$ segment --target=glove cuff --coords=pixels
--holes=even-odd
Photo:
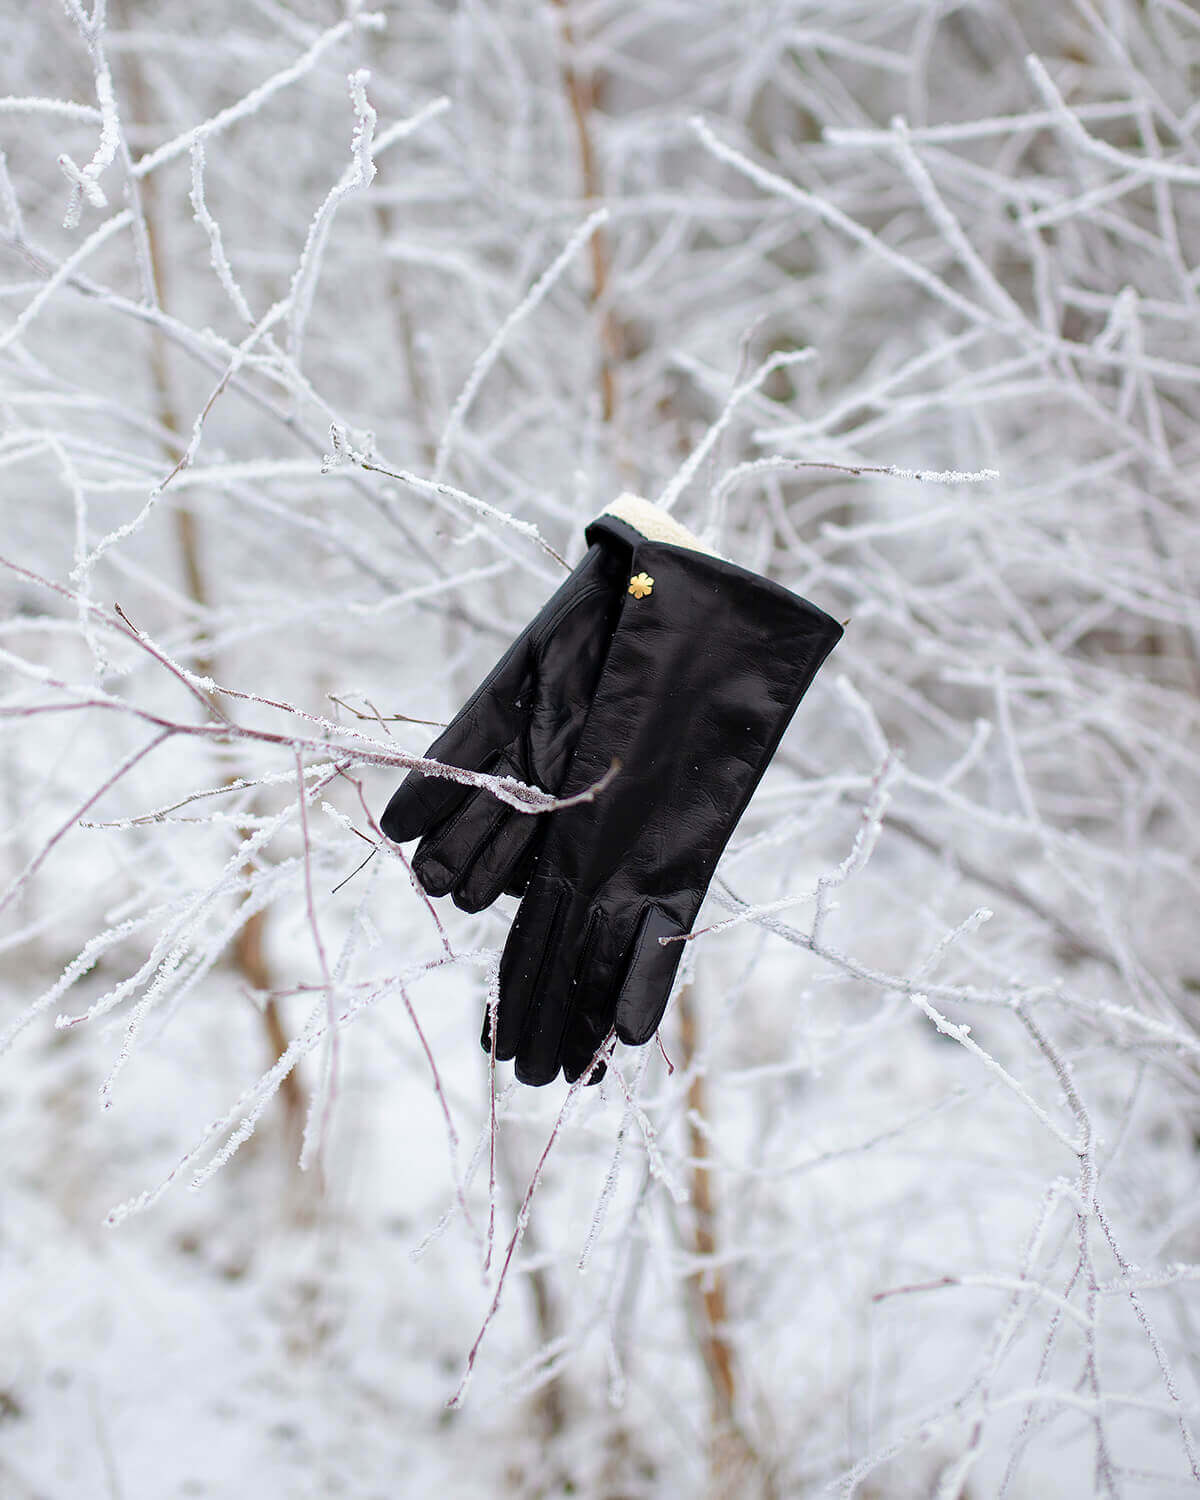
[[[649,500],[626,491],[609,505],[603,513],[622,521],[647,540],[674,545],[720,559],[721,554],[705,544],[686,527],[663,509]]]

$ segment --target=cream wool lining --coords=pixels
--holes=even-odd
[[[645,498],[625,492],[607,507],[605,512],[622,520],[649,540],[676,545],[708,555],[720,558],[721,554],[706,545],[689,530],[664,510]]]

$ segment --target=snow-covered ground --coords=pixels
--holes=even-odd
[[[68,0],[0,15],[0,1495],[6,1500],[550,1495],[981,1499],[1187,1494],[1200,1482],[1200,968],[1196,940],[1200,822],[1200,14],[1182,0],[875,4],[868,0],[390,1],[373,9],[339,0]],[[471,917],[419,893],[372,826],[399,778],[581,552],[583,525],[624,488],[661,500],[717,548],[849,621],[721,862],[657,1045],[622,1051],[599,1088],[526,1090],[478,1048],[480,1018],[516,901]]]

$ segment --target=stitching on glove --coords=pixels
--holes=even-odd
[[[570,1002],[568,1008],[567,1022],[564,1026],[564,1035],[578,1009],[577,998],[579,987],[584,981],[602,926],[606,924],[603,907],[597,906],[589,918],[585,930],[585,934],[572,975]]]
[[[626,492],[621,495],[606,508],[605,514],[612,515],[626,523],[648,540],[675,545],[720,559],[722,555],[709,547],[667,512],[645,498]]]

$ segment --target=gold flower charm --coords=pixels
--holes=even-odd
[[[627,592],[639,600],[651,595],[655,579],[643,572],[633,576],[630,581]]]

